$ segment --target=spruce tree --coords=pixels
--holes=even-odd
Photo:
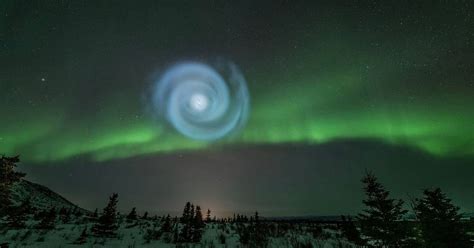
[[[137,214],[136,209],[134,206],[131,211],[127,216],[126,218],[128,222],[131,222],[137,220]]]
[[[171,218],[169,214],[164,218],[164,220],[161,226],[161,231],[164,232],[171,232],[172,230]]]
[[[465,248],[472,247],[468,236],[461,220],[461,215],[459,212],[459,207],[453,205],[448,197],[442,192],[440,188],[436,188],[432,190],[425,189],[423,193],[423,198],[414,200],[414,210],[421,227],[421,236],[423,241],[424,247],[435,248]]]
[[[251,225],[250,241],[249,246],[257,248],[258,247],[267,247],[268,241],[269,241],[267,233],[266,227],[260,220],[259,213],[257,212],[256,211],[253,219],[253,223]]]
[[[361,214],[358,215],[358,219],[361,226],[361,233],[368,238],[368,243],[376,247],[404,247],[408,237],[408,231],[403,222],[403,216],[408,212],[402,208],[404,202],[401,200],[397,200],[389,198],[389,192],[380,184],[375,176],[368,171],[362,181],[365,186],[364,187],[366,198],[363,202],[366,207]]]
[[[184,208],[182,217],[181,218],[181,223],[183,224],[179,234],[179,238],[178,241],[181,242],[189,242],[191,241],[192,231],[192,223],[194,216],[194,205],[193,205],[189,202],[187,202]]]
[[[192,228],[191,232],[192,232],[191,236],[192,242],[196,243],[201,241],[202,235],[202,229],[205,225],[203,221],[201,210],[200,206],[196,206],[195,211],[195,215],[192,224]]]
[[[0,218],[6,215],[13,210],[12,208],[11,193],[11,189],[13,185],[21,180],[26,174],[24,173],[16,172],[15,169],[17,165],[20,161],[19,156],[12,157],[8,157],[2,156],[0,159]]]
[[[194,225],[199,228],[205,227],[204,226],[204,224],[201,210],[200,206],[196,206],[195,214],[194,219]]]
[[[99,218],[98,223],[94,224],[93,231],[95,235],[105,237],[112,237],[116,235],[116,230],[118,229],[117,218],[117,211],[116,209],[118,201],[118,194],[114,193],[109,199],[107,206],[103,210],[103,212]]]
[[[194,204],[191,204],[189,217],[188,221],[190,224],[193,220],[195,215],[195,209]]]
[[[207,223],[211,222],[211,211],[212,210],[208,209],[206,215],[206,222],[209,222]]]
[[[181,218],[181,228],[179,234],[178,242],[200,242],[202,234],[202,229],[204,225],[201,209],[199,206],[194,207],[193,203],[187,202],[184,208],[182,217]]]
[[[96,208],[91,217],[95,219],[97,219],[99,217],[98,213],[98,209]]]
[[[191,215],[191,203],[189,202],[188,201],[185,205],[181,219],[181,223],[185,223],[190,222],[188,221],[192,218]]]

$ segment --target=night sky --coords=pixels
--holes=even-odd
[[[373,170],[397,197],[417,196],[423,187],[441,186],[465,212],[474,210],[474,1],[348,1],[344,3],[318,3],[314,1],[116,1],[9,1],[0,2],[0,153],[8,155],[22,154],[21,169],[28,173],[27,179],[48,186],[81,206],[91,209],[104,206],[108,195],[118,191],[120,198],[119,208],[125,211],[134,206],[141,210],[158,211],[180,210],[187,200],[222,213],[259,210],[266,215],[325,215],[353,213],[361,208],[362,193],[360,179],[366,169]],[[194,140],[181,134],[156,117],[149,98],[158,77],[170,66],[181,61],[213,62],[224,59],[237,65],[247,82],[250,101],[248,121],[240,131],[214,142]]]

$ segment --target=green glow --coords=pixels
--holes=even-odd
[[[394,103],[369,107],[367,105],[351,106],[337,102],[352,94],[344,93],[337,95],[327,93],[332,89],[324,87],[330,83],[323,81],[314,84],[310,81],[294,84],[303,87],[292,91],[278,88],[266,96],[259,98],[254,98],[252,115],[246,128],[242,133],[223,142],[228,144],[249,143],[277,143],[296,142],[321,143],[342,138],[377,138],[389,143],[415,146],[436,155],[452,155],[473,154],[472,124],[474,120],[469,109],[460,108],[453,104],[427,103],[408,104]],[[59,115],[53,115],[45,111],[34,121],[26,122],[22,125],[2,126],[2,132],[9,135],[3,135],[0,144],[0,150],[9,153],[19,152],[24,154],[25,159],[35,161],[50,161],[66,159],[80,155],[89,155],[92,159],[100,161],[153,153],[202,148],[208,144],[186,139],[165,128],[160,127],[155,121],[147,118],[138,120],[113,122],[114,117],[108,116],[104,119],[88,120],[69,124]],[[354,86],[361,82],[351,82],[350,76],[340,76],[335,78],[352,86],[346,91],[355,92]],[[469,99],[463,99],[465,106],[469,106]],[[64,128],[68,125],[74,125],[74,128]]]
[[[248,79],[252,105],[251,115],[247,126],[241,133],[216,144],[209,144],[186,139],[153,120],[146,112],[140,96],[148,86],[146,82],[132,82],[139,85],[138,90],[130,91],[113,88],[99,99],[100,111],[85,111],[78,114],[70,109],[84,98],[72,92],[54,102],[43,105],[29,106],[23,98],[0,98],[0,112],[6,114],[0,122],[0,153],[11,154],[20,153],[26,161],[51,161],[62,160],[84,155],[99,161],[156,153],[172,152],[191,149],[200,149],[221,144],[243,144],[300,142],[317,144],[344,138],[372,138],[395,144],[412,146],[438,156],[465,155],[474,155],[474,115],[470,106],[474,106],[474,98],[468,90],[462,91],[468,76],[445,73],[436,74],[439,67],[431,61],[439,56],[436,51],[422,49],[425,42],[393,44],[386,40],[385,47],[359,49],[362,44],[370,44],[370,40],[362,35],[346,37],[352,30],[330,31],[327,37],[311,36],[299,38],[299,42],[304,49],[283,51],[275,51],[274,59],[285,61],[285,67],[267,66],[269,59],[239,64]],[[36,87],[30,87],[24,94],[38,103]],[[456,68],[443,65],[447,72],[458,72]],[[69,118],[71,111],[74,119]]]

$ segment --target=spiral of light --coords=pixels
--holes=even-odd
[[[190,138],[200,140],[216,140],[233,133],[243,127],[247,119],[250,103],[245,78],[235,64],[228,62],[216,64],[214,67],[200,62],[187,62],[176,64],[165,71],[155,83],[152,96],[153,108],[160,118],[165,120],[179,132]]]

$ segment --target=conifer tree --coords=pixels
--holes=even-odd
[[[212,210],[208,209],[206,215],[206,222],[209,222],[207,223],[211,222],[211,211]]]
[[[187,202],[184,208],[182,217],[181,218],[181,222],[183,225],[179,234],[179,242],[189,242],[191,241],[192,231],[192,223],[194,216],[194,205],[193,205],[189,202]]]
[[[408,231],[402,222],[403,216],[408,212],[402,208],[404,202],[401,200],[397,200],[389,198],[389,192],[380,184],[375,176],[368,171],[362,181],[365,186],[364,187],[366,198],[363,202],[366,207],[361,214],[359,214],[358,219],[361,225],[361,231],[371,242],[375,247],[403,247],[406,242],[408,237]]]
[[[205,226],[204,225],[201,209],[200,206],[196,206],[195,214],[194,219],[194,224],[197,228],[201,228]]]
[[[137,214],[136,209],[134,206],[131,211],[127,216],[126,218],[128,222],[130,222],[136,220],[137,220]]]
[[[94,224],[93,230],[94,234],[98,236],[108,237],[112,237],[116,235],[116,230],[118,229],[117,218],[117,212],[116,208],[118,201],[118,194],[114,193],[109,199],[109,201],[107,205],[103,210],[103,212],[99,218],[98,223]]]
[[[98,214],[98,209],[96,208],[92,215],[92,218],[97,219],[99,217]]]
[[[192,228],[191,232],[192,232],[191,236],[192,242],[196,243],[201,241],[202,235],[202,229],[205,225],[203,221],[201,210],[200,206],[196,206],[195,210],[195,214],[194,219],[192,223]]]
[[[204,225],[201,209],[199,206],[194,207],[193,203],[187,202],[184,208],[183,213],[181,220],[182,225],[179,234],[178,242],[200,242],[202,234],[202,229]]]
[[[250,238],[250,244],[249,242],[250,247],[256,247],[254,248],[261,247],[266,247],[268,243],[268,237],[266,231],[267,231],[265,226],[260,220],[259,213],[257,212],[256,211],[253,220],[254,220],[251,227]]]
[[[423,198],[414,200],[414,210],[417,218],[420,223],[421,231],[421,235],[424,247],[435,248],[450,247],[457,248],[465,248],[472,247],[468,236],[461,220],[461,215],[459,212],[459,207],[453,205],[448,197],[442,192],[440,188],[436,188],[432,190],[425,189],[423,193]]]
[[[21,180],[26,174],[24,173],[16,172],[15,169],[17,165],[20,161],[19,156],[12,157],[8,157],[2,156],[0,159],[0,217],[7,215],[10,212],[12,212],[11,189],[13,185]]]
[[[169,214],[164,218],[164,219],[163,223],[161,227],[161,231],[164,232],[170,232],[172,231],[171,218]]]
[[[183,223],[187,223],[192,218],[191,213],[191,203],[189,202],[188,201],[185,205],[181,219],[182,224]]]
[[[194,220],[195,213],[195,209],[194,204],[191,204],[190,212],[188,221],[191,222],[192,222],[193,218]]]

